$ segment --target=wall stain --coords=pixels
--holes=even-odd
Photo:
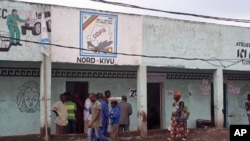
[[[238,102],[239,106],[241,109],[245,109],[245,103],[247,99],[247,95],[250,94],[250,85],[248,84],[242,87],[239,95],[238,96]]]

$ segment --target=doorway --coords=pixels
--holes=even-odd
[[[148,124],[148,130],[153,129],[160,129],[161,127],[161,94],[161,83],[148,83],[147,86],[147,102],[148,106],[147,111],[148,115],[147,119],[148,118],[147,122]]]
[[[223,109],[222,113],[223,111],[223,116],[224,120],[223,125],[225,127],[227,127],[227,90],[226,92],[227,88],[227,84],[225,82],[223,85]]]
[[[73,101],[76,103],[77,107],[76,116],[77,124],[76,128],[77,133],[83,133],[84,131],[83,126],[84,128],[83,113],[83,107],[85,99],[88,97],[88,82],[79,82],[67,81],[66,84],[66,91],[71,93],[72,98],[72,102]],[[78,94],[79,97],[75,97],[75,94]]]
[[[213,83],[211,83],[211,99],[210,100],[211,104],[210,102],[211,108],[210,106],[211,111],[210,115],[211,113],[211,126],[214,127],[215,125],[215,117],[214,104],[214,90]]]

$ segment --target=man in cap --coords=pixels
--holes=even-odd
[[[129,131],[130,120],[129,118],[132,113],[132,108],[131,104],[127,102],[127,98],[124,94],[122,97],[122,101],[120,102],[118,106],[120,110],[120,117],[119,130],[120,132]]]

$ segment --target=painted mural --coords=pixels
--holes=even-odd
[[[96,63],[107,64],[108,60],[112,65],[114,63],[114,59],[107,60],[108,57],[109,58],[116,58],[117,56],[117,27],[118,17],[117,15],[103,14],[98,13],[86,12],[81,11],[80,14],[80,56],[84,56],[93,57],[91,58],[78,59],[80,63],[82,60],[86,63]],[[101,57],[100,59],[92,58],[94,57]]]
[[[33,42],[41,41],[42,30],[43,26],[43,22],[45,22],[46,32],[51,32],[51,12],[43,7],[41,6],[36,6],[26,5],[26,4],[21,8],[15,4],[4,7],[5,3],[6,2],[1,2],[0,11],[0,51],[3,52],[7,52],[11,49],[14,48],[40,46],[40,45],[32,43]]]
[[[33,81],[29,81],[27,82],[26,82],[21,86],[17,89],[19,90],[16,97],[16,101],[18,106],[18,108],[20,111],[21,112],[29,113],[33,113],[37,111],[39,111],[40,105],[39,99],[40,95],[39,83]]]

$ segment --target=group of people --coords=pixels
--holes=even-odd
[[[82,117],[82,108],[80,108],[84,105],[78,100],[80,99],[78,94],[77,93],[73,96],[68,92],[66,92],[60,95],[60,100],[55,103],[52,107],[52,111],[56,114],[56,121],[55,119],[56,127],[56,134],[68,134],[79,133],[80,131],[79,126],[78,125],[83,123]],[[81,116],[78,116],[79,114],[79,112],[81,112]],[[80,119],[78,118],[80,117]]]
[[[118,99],[112,98],[110,90],[107,90],[103,93],[90,93],[84,104],[81,104],[83,108],[84,131],[88,136],[88,141],[108,141],[111,139],[111,141],[118,141],[118,132],[122,132],[129,131],[130,122],[129,118],[132,113],[132,108],[131,104],[127,102],[127,98],[124,94],[122,97],[121,102],[118,102]],[[76,133],[76,128],[77,120],[76,116],[77,106],[71,99],[71,95],[67,92],[60,95],[60,100],[52,106],[52,110],[56,115],[56,121],[55,119],[56,127],[56,134]],[[107,136],[107,132],[109,128],[110,124],[110,139]],[[109,110],[109,100],[111,104],[111,110]]]

